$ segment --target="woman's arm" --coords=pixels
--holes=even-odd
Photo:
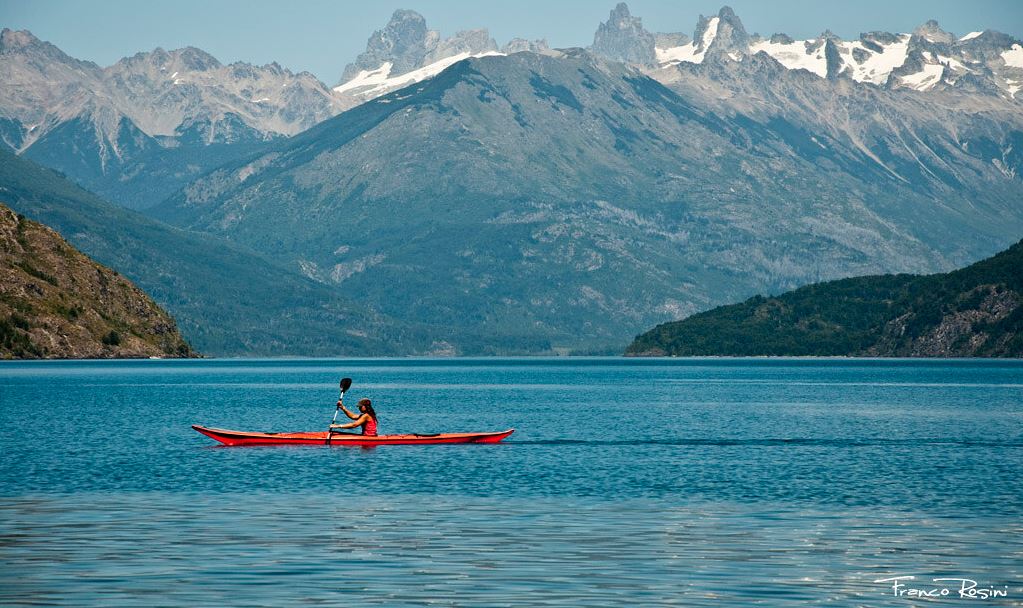
[[[335,428],[346,429],[356,428],[364,424],[369,418],[369,414],[363,414],[357,417],[351,416],[354,420],[354,422],[349,423],[341,425],[331,425],[331,428]]]
[[[341,400],[338,400],[337,405],[344,413],[349,419],[354,420],[358,419],[359,417],[345,408]],[[348,426],[343,428],[349,428]]]

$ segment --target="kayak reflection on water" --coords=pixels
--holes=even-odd
[[[329,431],[331,435],[341,434],[343,435],[356,433],[343,433],[334,430],[337,429],[353,429],[358,427],[362,427],[362,435],[367,436],[377,436],[377,416],[372,406],[371,400],[367,398],[363,398],[358,402],[359,416],[348,410],[343,404],[342,398],[337,401],[337,408],[343,411],[346,416],[354,422],[343,424],[329,424]]]

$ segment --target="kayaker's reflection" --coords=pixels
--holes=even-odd
[[[357,435],[357,433],[343,433],[334,429],[352,429],[361,427],[361,435],[368,436],[377,436],[377,416],[371,404],[371,400],[367,398],[363,398],[358,402],[359,416],[348,410],[343,404],[342,400],[337,400],[337,406],[352,422],[344,424],[331,424],[329,427],[331,435]]]

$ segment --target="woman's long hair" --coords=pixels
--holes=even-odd
[[[365,406],[367,415],[368,413],[374,421],[377,421],[377,416],[373,407],[372,408],[371,400],[367,398],[363,398],[358,402],[358,406]]]

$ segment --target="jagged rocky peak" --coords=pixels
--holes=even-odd
[[[656,46],[655,36],[643,28],[641,18],[632,16],[626,3],[619,3],[610,13],[608,21],[601,23],[596,31],[591,49],[594,53],[613,60],[642,65],[654,65],[657,61],[655,50]]]
[[[240,62],[225,66],[210,54],[193,46],[169,51],[161,48],[135,54],[105,68],[67,56],[55,46],[24,32],[0,32],[0,83],[0,143],[63,172],[78,183],[124,205],[142,208],[159,200],[205,170],[269,138],[299,133],[345,109],[330,90],[308,73],[295,75],[277,65],[258,67]],[[213,143],[243,144],[235,149],[206,154],[199,149]]]
[[[333,88],[334,96],[347,109],[403,87],[435,76],[457,62],[472,57],[500,54],[496,43],[485,28],[461,31],[445,39],[436,31],[427,29],[425,19],[414,11],[400,10],[395,12],[387,26],[370,37],[366,51],[344,70],[340,83]]]
[[[656,51],[657,61],[660,66],[684,63],[703,63],[707,58],[716,62],[725,61],[740,61],[751,54],[750,44],[753,40],[746,31],[741,21],[730,7],[724,5],[716,16],[700,16],[696,26],[692,40],[672,47],[658,45]]]
[[[798,40],[780,33],[767,38],[747,34],[740,20],[729,7],[723,7],[716,16],[700,16],[692,43],[675,46],[657,45],[657,70],[672,65],[744,61],[762,51],[789,70],[805,70],[822,78],[850,78],[854,81],[889,88],[910,88],[922,91],[946,86],[1014,98],[1023,88],[1023,80],[1013,70],[1023,67],[1023,44],[1010,36],[989,30],[969,33],[958,39],[940,27],[936,21],[929,21],[911,33],[870,32],[861,34],[857,40],[843,40],[828,29],[814,39]],[[672,74],[665,73],[664,78],[672,79]]]
[[[878,31],[861,33],[859,39],[862,45],[873,52],[879,53],[884,52],[885,47],[895,44],[900,42],[903,37],[902,35],[888,32]]]
[[[293,75],[290,71],[275,62],[259,67],[245,62],[234,62],[227,66],[227,72],[232,78],[241,79],[254,79],[259,77],[261,72],[274,76],[284,76]]]
[[[702,53],[705,59],[720,60],[727,58],[733,60],[738,60],[749,53],[750,38],[741,21],[730,7],[724,5],[716,16],[708,18],[701,15],[694,38],[696,45],[696,51]]]
[[[747,50],[750,38],[741,21],[730,6],[723,6],[717,16],[717,31],[713,43],[716,48],[728,51],[743,51]]]
[[[412,70],[421,63],[426,53],[426,47],[436,42],[439,34],[428,29],[424,17],[416,11],[400,9],[395,11],[385,28],[374,32],[369,38],[365,52],[358,56],[355,62],[346,67],[341,81],[345,82],[362,70],[374,70],[387,61],[392,63],[392,70],[399,72]]]
[[[459,54],[476,55],[496,51],[498,47],[485,28],[462,31],[447,39],[442,39],[437,31],[428,29],[425,18],[415,11],[400,9],[395,11],[385,28],[374,32],[368,40],[366,50],[345,68],[339,84],[348,83],[363,73],[381,72],[384,65],[390,64],[386,72],[387,76],[401,75]]]
[[[937,21],[932,19],[917,28],[913,31],[913,35],[932,43],[945,44],[951,44],[956,40],[952,33],[946,31],[941,28]]]

